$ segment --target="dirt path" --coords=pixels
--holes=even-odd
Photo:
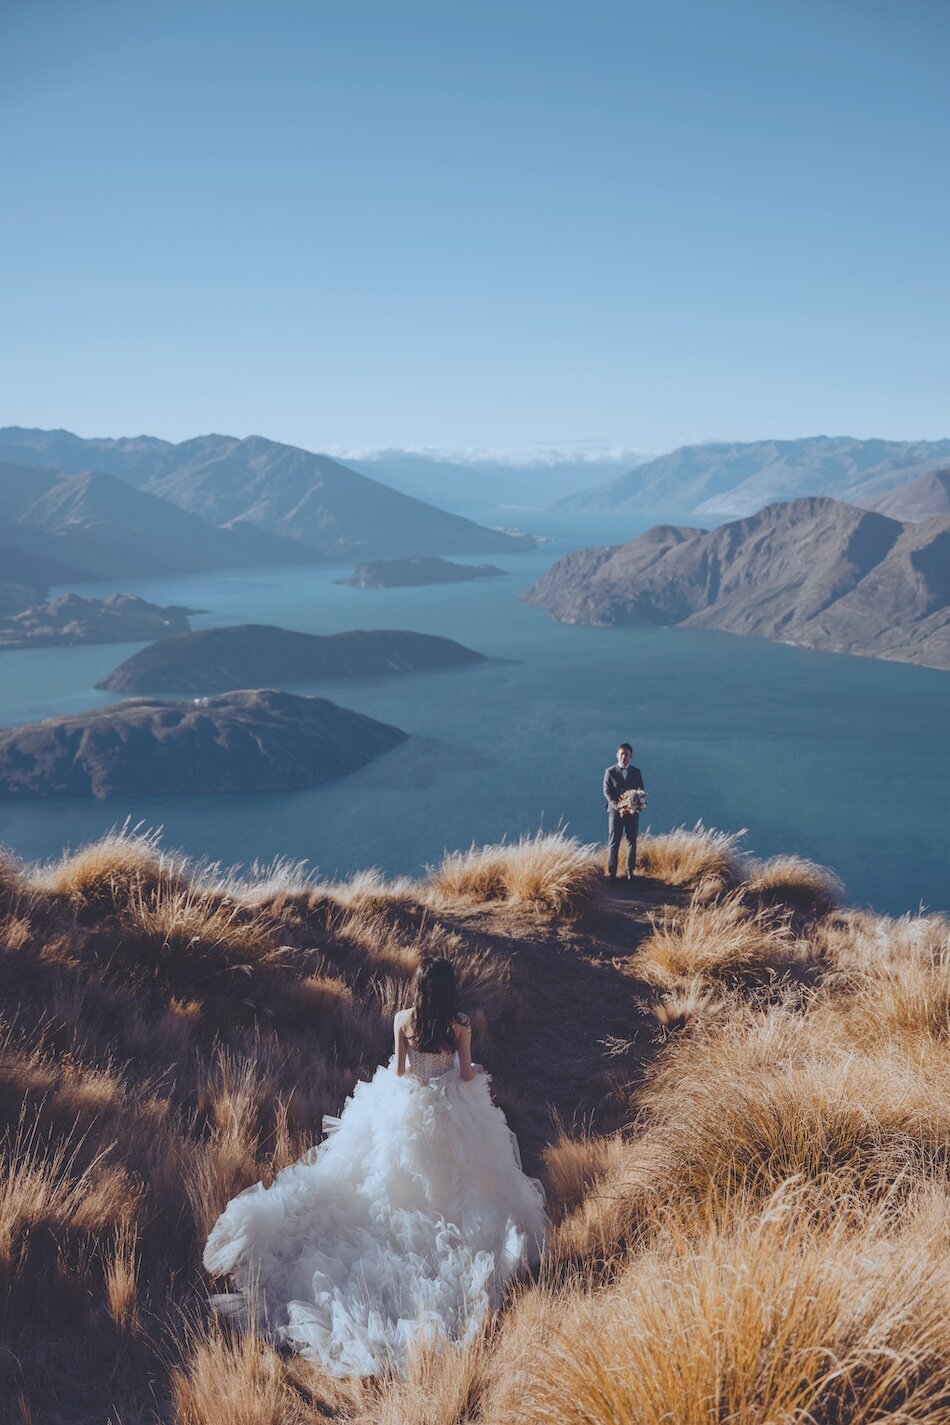
[[[655,1022],[643,1009],[644,987],[614,962],[626,960],[650,934],[649,912],[677,898],[668,886],[642,878],[633,884],[606,882],[585,914],[577,920],[543,920],[528,914],[482,912],[465,920],[466,929],[477,932],[479,941],[511,961],[513,994],[523,1010],[516,1035],[488,1066],[494,1075],[496,1096],[518,1137],[527,1171],[537,1171],[541,1149],[557,1134],[557,1122],[608,1131],[617,1126],[611,1103],[611,1088],[634,1078],[655,1047]],[[611,1040],[629,1041],[631,1047],[619,1056]]]

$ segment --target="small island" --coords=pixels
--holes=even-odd
[[[48,647],[119,642],[146,642],[191,630],[187,616],[200,611],[175,605],[162,607],[130,594],[116,593],[103,599],[83,597],[75,593],[66,593],[49,602],[33,604],[0,620],[0,649]]]
[[[466,565],[434,556],[415,555],[403,558],[381,559],[358,563],[350,576],[334,582],[365,589],[408,587],[466,582],[486,578],[507,577],[507,571],[490,564]]]
[[[317,679],[366,676],[443,669],[485,661],[482,655],[450,639],[408,631],[392,630],[355,630],[329,635],[314,635],[267,625],[245,624],[186,633],[158,641],[128,658],[96,686],[110,691],[128,693],[210,693],[262,684],[270,686],[298,685]]]
[[[124,798],[159,795],[173,796],[304,789],[350,774],[406,740],[403,730],[326,701],[263,688],[186,702],[134,699],[76,714],[0,731],[0,797],[14,799],[65,797]]]

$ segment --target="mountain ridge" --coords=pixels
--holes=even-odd
[[[522,596],[564,622],[600,625],[669,625],[718,629],[821,649],[950,668],[950,518],[908,524],[821,495],[772,504],[751,516],[709,529],[660,525],[626,544],[575,551],[558,562]]]
[[[535,547],[532,536],[493,529],[399,491],[326,456],[262,437],[200,436],[176,444],[151,437],[86,439],[70,433],[8,426],[0,430],[0,453],[27,465],[50,463],[74,476],[96,469],[216,525],[233,530],[248,526],[299,542],[324,558],[517,551]]]
[[[829,495],[861,506],[890,489],[950,461],[950,440],[903,442],[847,437],[815,436],[786,441],[716,442],[682,447],[639,465],[625,475],[554,503],[550,510],[561,513],[621,513],[657,516],[730,518],[752,514],[767,504],[808,495]]]

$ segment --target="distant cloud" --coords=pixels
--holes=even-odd
[[[566,463],[615,464],[638,464],[660,452],[635,451],[596,440],[575,440],[516,447],[479,447],[471,446],[455,448],[418,445],[399,447],[356,447],[326,446],[326,453],[340,460],[380,461],[409,456],[435,462],[472,466],[486,464],[516,467],[537,467],[554,466]]]

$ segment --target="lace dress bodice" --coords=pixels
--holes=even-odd
[[[408,1070],[411,1076],[421,1082],[426,1083],[448,1072],[453,1066],[455,1059],[455,1051],[450,1050],[433,1052],[427,1052],[416,1049],[409,1040]]]

